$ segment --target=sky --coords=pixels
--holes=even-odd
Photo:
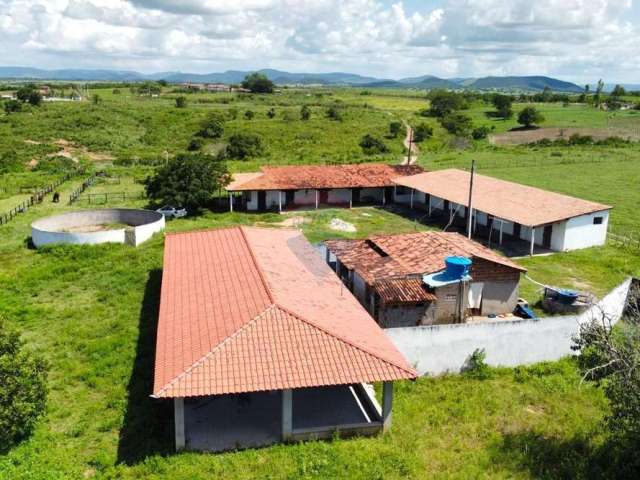
[[[372,0],[0,0],[0,65],[46,68],[102,68],[151,72],[177,71],[198,73],[269,68],[298,72],[348,72],[393,79],[429,74],[446,78],[494,75],[547,75],[579,83],[594,83],[602,77],[606,83],[640,83],[640,0],[416,0],[394,1]]]

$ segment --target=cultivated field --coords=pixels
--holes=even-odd
[[[187,109],[175,108],[175,95],[166,89],[159,98],[135,96],[124,88],[116,95],[111,88],[92,91],[100,96],[101,102],[49,103],[32,111],[0,117],[0,155],[14,155],[20,164],[0,175],[0,214],[29,196],[28,188],[44,186],[71,171],[76,175],[58,188],[62,202],[53,204],[50,197],[0,228],[0,315],[21,330],[30,348],[40,350],[51,364],[49,409],[32,437],[0,457],[0,479],[92,478],[554,478],[597,477],[607,465],[606,444],[599,422],[609,409],[600,389],[582,384],[575,364],[570,360],[525,368],[498,370],[488,381],[456,376],[405,383],[398,388],[392,433],[377,438],[316,442],[215,455],[187,454],[171,455],[170,406],[150,398],[163,245],[162,235],[136,248],[120,245],[85,247],[66,246],[35,250],[29,247],[30,223],[43,216],[91,206],[147,207],[141,181],[168,157],[184,151],[206,115],[214,110],[228,117],[223,138],[206,142],[206,151],[217,152],[234,132],[259,133],[267,149],[262,157],[228,163],[232,171],[252,171],[266,164],[380,161],[397,163],[402,159],[404,134],[389,139],[387,126],[392,119],[433,125],[434,136],[420,145],[419,163],[428,169],[469,166],[475,158],[479,172],[613,205],[612,229],[628,235],[639,233],[637,206],[640,202],[640,147],[636,144],[620,146],[557,146],[491,145],[488,139],[465,141],[462,149],[451,145],[451,138],[434,119],[416,114],[429,105],[421,91],[371,91],[364,95],[357,89],[286,89],[276,95],[189,94]],[[168,222],[168,232],[242,224],[281,226],[299,225],[310,241],[413,231],[427,227],[381,208],[361,208],[276,215],[210,212]],[[640,275],[640,251],[610,244],[605,247],[520,260],[534,280],[604,294],[628,275]],[[582,105],[538,104],[549,128],[637,128],[640,116],[629,112],[608,113]],[[477,125],[487,124],[497,136],[516,126],[515,120],[494,120],[484,114],[493,107],[476,101],[467,112]],[[366,132],[381,137],[391,151],[382,155],[364,155],[357,143]],[[69,196],[91,172],[100,169],[110,175],[87,189],[73,206],[68,204]],[[520,293],[534,304],[539,297],[538,287],[523,278]],[[334,217],[354,225],[357,232],[349,233],[329,228]],[[343,120],[327,119],[326,109],[337,105]],[[299,114],[302,104],[311,106],[311,120],[302,121]],[[67,157],[48,156],[61,150],[61,138]],[[251,120],[244,118],[247,109],[256,113]],[[266,114],[272,107],[277,115],[271,119]]]

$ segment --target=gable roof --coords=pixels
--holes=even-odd
[[[360,188],[394,186],[393,180],[400,176],[417,174],[423,171],[421,167],[414,165],[405,166],[376,163],[363,163],[359,164],[323,165],[266,166],[261,168],[261,172],[256,172],[248,174],[235,174],[232,183],[225,188],[229,191],[314,189],[327,188]]]
[[[325,242],[328,247],[348,269],[356,270],[365,281],[371,285],[380,281],[402,276],[435,273],[445,268],[444,260],[448,256],[462,256],[486,260],[519,271],[527,271],[523,267],[476,242],[458,233],[448,232],[427,231],[406,234],[374,236],[366,240],[331,240]]]
[[[414,378],[416,374],[382,331],[298,230],[290,230],[235,227],[229,228],[167,235],[165,243],[164,266],[157,341],[153,397],[186,397]]]
[[[474,181],[472,203],[473,208],[502,219],[531,227],[543,225],[590,213],[611,209],[611,206],[585,200],[520,184],[478,174],[474,174]],[[396,184],[408,187],[464,206],[468,205],[470,173],[459,169],[447,169],[438,171],[424,172],[416,175],[400,177],[395,180]]]

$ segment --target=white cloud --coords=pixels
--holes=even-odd
[[[2,63],[45,67],[128,68],[146,71],[158,70],[211,71],[233,68],[250,69],[267,67],[304,71],[340,70],[393,78],[429,73],[444,76],[476,76],[492,74],[549,74],[584,82],[602,76],[611,80],[634,81],[637,69],[634,61],[640,53],[638,15],[631,0],[511,0],[445,0],[434,6],[376,0],[0,0],[0,43],[3,47]]]

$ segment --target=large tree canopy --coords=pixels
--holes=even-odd
[[[542,123],[545,119],[543,115],[534,107],[525,107],[518,115],[517,119],[518,123],[526,127],[530,127],[536,124]]]
[[[231,179],[225,162],[208,155],[195,153],[193,154],[181,154],[172,159],[165,165],[159,168],[156,173],[145,181],[147,194],[149,198],[160,203],[197,210],[208,204],[216,191],[228,184]]]
[[[248,89],[254,93],[273,93],[274,85],[272,81],[268,79],[265,75],[255,72],[246,76],[242,83],[242,87]]]

